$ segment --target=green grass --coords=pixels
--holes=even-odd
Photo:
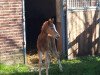
[[[0,75],[11,75],[15,73],[15,75],[18,75],[16,73],[29,72],[29,68],[26,66],[22,64],[10,65],[8,65],[0,64]]]
[[[63,72],[60,72],[58,65],[55,63],[56,64],[51,64],[50,67],[49,71],[49,75],[100,75],[100,57],[81,57],[79,58],[78,58],[74,60],[62,60]],[[38,71],[30,72],[28,67],[24,65],[21,64],[17,65],[12,65],[12,66],[0,64],[0,75],[38,75]],[[42,75],[46,75],[45,72],[45,70],[43,70],[42,73]]]

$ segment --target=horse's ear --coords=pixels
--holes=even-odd
[[[51,18],[47,21],[51,22],[52,21]]]
[[[52,18],[52,22],[54,22],[54,18]]]
[[[50,22],[48,23],[53,23],[54,22],[54,18],[51,19],[51,17],[48,21]]]

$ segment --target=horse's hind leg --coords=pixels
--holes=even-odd
[[[42,63],[42,52],[40,51],[38,52],[39,60],[39,75],[41,75],[41,71]]]

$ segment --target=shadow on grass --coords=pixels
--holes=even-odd
[[[0,74],[1,75],[38,75],[38,72],[17,72],[13,73],[5,74]]]
[[[100,57],[95,57],[89,56],[87,57],[82,57],[72,60],[62,60],[63,72],[60,72],[59,68],[57,64],[52,64],[49,70],[49,75],[100,75],[100,66],[99,68],[100,64]]]
[[[66,74],[64,75],[100,75],[100,66],[99,68],[100,64],[100,57],[82,57],[78,58],[75,60],[64,61],[63,59],[62,63],[64,67],[63,66],[64,70],[63,74],[60,74],[62,75]]]

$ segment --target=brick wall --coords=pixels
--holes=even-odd
[[[3,63],[10,64],[23,62],[23,51],[22,53],[23,47],[23,43],[22,45],[23,40],[22,25],[22,0],[0,0],[0,63]]]

